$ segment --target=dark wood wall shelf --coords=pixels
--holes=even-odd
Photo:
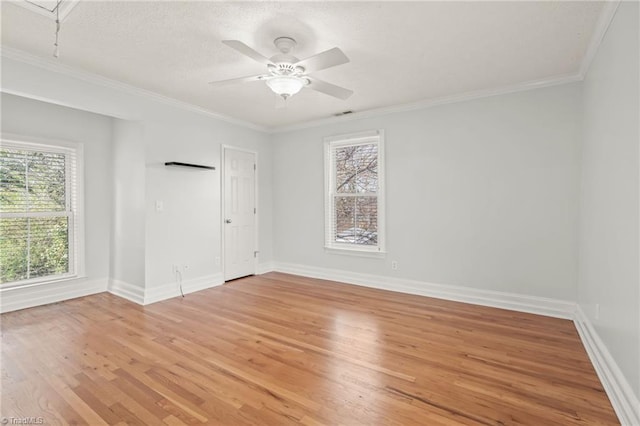
[[[211,166],[201,165],[188,163],[178,162],[164,162],[165,166],[184,167],[195,168],[200,169],[211,170],[215,170],[215,167]]]

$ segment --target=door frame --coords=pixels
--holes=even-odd
[[[226,170],[226,150],[233,150],[253,154],[255,162],[254,185],[254,205],[256,213],[254,215],[254,240],[253,244],[254,248],[253,274],[255,275],[257,272],[258,259],[260,254],[258,242],[259,242],[258,235],[258,218],[259,214],[258,203],[258,175],[259,171],[258,166],[258,153],[257,151],[226,144],[221,144],[221,174],[220,187],[221,201],[220,222],[221,236],[220,259],[223,282],[226,282],[225,275],[225,218],[226,196],[225,186]]]

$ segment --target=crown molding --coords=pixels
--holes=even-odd
[[[0,51],[2,57],[22,62],[92,83],[149,99],[171,106],[251,129],[271,134],[283,133],[326,125],[346,122],[429,108],[437,106],[461,102],[570,83],[583,80],[602,42],[619,6],[621,0],[606,1],[596,24],[594,31],[577,73],[560,75],[542,79],[529,81],[501,87],[474,91],[448,96],[392,106],[366,110],[343,116],[324,118],[290,125],[270,127],[263,126],[217,113],[198,106],[92,73],[71,67],[50,59],[39,57],[23,51],[3,46]],[[0,89],[5,92],[11,93],[4,89]]]
[[[270,133],[282,133],[326,125],[382,116],[402,112],[424,109],[437,106],[494,96],[559,85],[584,80],[590,66],[612,22],[621,0],[608,0],[604,5],[586,51],[581,62],[577,73],[560,75],[538,80],[534,80],[503,87],[467,92],[456,95],[424,100],[416,102],[362,111],[343,116],[325,118],[292,125],[275,127],[270,129]]]
[[[122,92],[131,95],[138,96],[158,102],[163,104],[199,114],[222,121],[247,128],[268,133],[271,129],[263,126],[217,113],[195,105],[172,98],[122,82],[104,77],[100,75],[72,67],[51,59],[43,58],[21,50],[2,46],[0,49],[0,56],[60,74],[90,83]],[[11,91],[2,87],[1,91],[11,94]]]
[[[583,80],[584,79],[595,56],[605,36],[607,31],[611,24],[615,15],[621,0],[606,1],[600,14],[590,41],[581,63],[579,70],[579,74]]]
[[[32,1],[26,0],[7,0],[7,3],[12,4],[43,16],[55,21],[56,17],[55,8],[51,11],[45,7],[38,5]],[[79,0],[62,0],[59,5],[59,17],[61,22],[65,22],[64,21],[71,11],[79,2]]]
[[[362,111],[342,116],[325,118],[287,126],[276,127],[271,129],[271,133],[282,133],[325,125],[365,119],[393,114],[397,113],[424,109],[437,106],[461,102],[530,90],[581,81],[584,78],[579,74],[566,74],[538,80],[534,80],[507,86],[496,88],[467,92],[455,95],[429,99],[411,103]]]

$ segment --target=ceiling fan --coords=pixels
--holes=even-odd
[[[354,92],[307,75],[311,73],[349,62],[348,58],[340,49],[336,47],[302,60],[293,56],[291,52],[297,43],[292,37],[279,37],[274,40],[274,44],[280,52],[269,59],[239,40],[223,40],[222,43],[267,66],[267,72],[263,74],[238,78],[228,80],[209,82],[214,86],[218,86],[241,82],[264,81],[271,90],[285,100],[299,92],[302,88],[306,87],[346,101]]]

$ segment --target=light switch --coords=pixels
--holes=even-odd
[[[163,201],[159,200],[156,200],[155,204],[155,208],[157,212],[159,212],[163,211]]]

